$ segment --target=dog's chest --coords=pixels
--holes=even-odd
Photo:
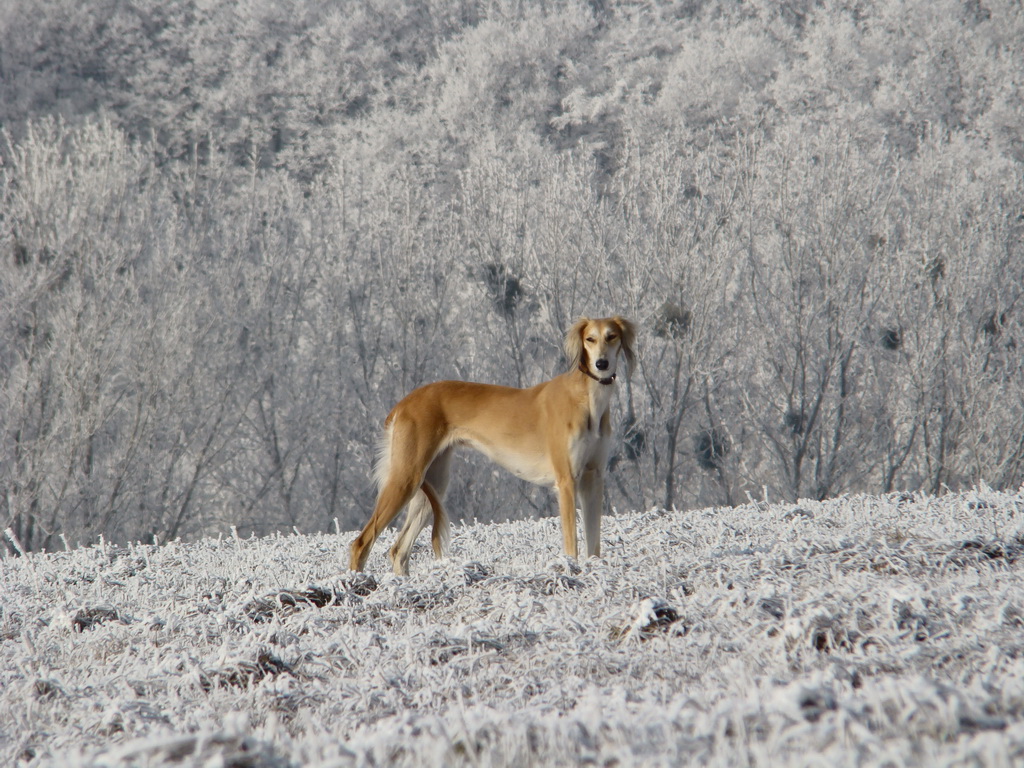
[[[585,417],[576,433],[570,438],[569,451],[570,460],[574,476],[578,477],[587,466],[594,463],[595,459],[600,460],[605,449],[605,441],[604,428],[607,417],[607,410],[595,413],[591,411]]]

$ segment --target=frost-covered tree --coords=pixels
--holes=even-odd
[[[622,312],[640,323],[640,364],[620,385],[614,415],[621,440],[611,463],[608,504],[617,508],[730,504],[752,497],[826,496],[851,491],[958,488],[979,481],[1012,488],[1024,481],[1024,378],[1019,361],[1024,253],[1021,109],[1024,16],[1013,2],[686,2],[666,4],[391,0],[297,4],[286,11],[273,1],[124,3],[11,0],[0,11],[0,399],[0,520],[29,549],[106,537],[163,539],[237,527],[241,532],[358,526],[372,503],[371,465],[380,422],[394,402],[420,383],[446,377],[529,385],[562,371],[560,336],[577,315]],[[545,512],[550,497],[469,458],[449,489],[453,509],[484,520]]]

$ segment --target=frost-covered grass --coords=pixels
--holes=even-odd
[[[870,497],[683,512],[649,511],[605,518],[605,557],[576,566],[560,556],[556,519],[456,528],[451,558],[433,562],[424,543],[415,551],[411,578],[387,576],[384,555],[392,535],[381,540],[364,577],[342,571],[349,534],[216,540],[160,546],[100,547],[0,560],[0,764],[145,766],[436,765],[1006,765],[1024,761],[1024,498],[982,490],[939,498]]]

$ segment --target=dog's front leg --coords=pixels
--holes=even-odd
[[[580,493],[584,534],[587,555],[591,557],[600,556],[600,545],[601,519],[603,510],[604,484],[603,472],[595,467],[585,470],[580,480]]]
[[[565,554],[573,558],[578,558],[578,548],[576,524],[575,491],[575,483],[571,474],[567,473],[557,479],[557,485],[564,549]]]

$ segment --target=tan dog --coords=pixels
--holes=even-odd
[[[582,318],[567,331],[565,346],[571,370],[551,380],[526,389],[446,380],[416,389],[397,404],[386,419],[376,475],[379,491],[373,515],[351,546],[350,568],[362,571],[375,540],[406,504],[410,506],[406,520],[390,553],[395,574],[407,574],[411,545],[433,515],[432,543],[436,557],[442,557],[447,548],[449,521],[441,501],[447,488],[452,448],[469,444],[522,479],[557,488],[565,554],[577,558],[576,499],[579,494],[588,556],[600,555],[600,527],[604,490],[604,476],[611,440],[609,406],[621,356],[633,367],[634,326],[619,316],[599,319]]]

